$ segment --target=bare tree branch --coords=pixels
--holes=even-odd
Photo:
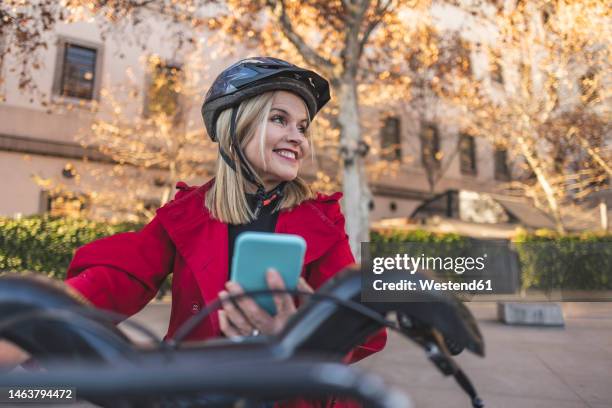
[[[588,153],[593,159],[597,163],[606,171],[608,175],[612,177],[612,169],[606,162],[592,147],[582,136],[576,134],[579,140],[581,145]],[[576,133],[574,127],[572,133]]]
[[[308,45],[305,41],[295,30],[286,12],[286,7],[285,2],[281,0],[276,4],[271,0],[267,0],[266,4],[270,7],[271,11],[276,15],[286,37],[295,46],[306,61],[313,66],[319,66],[328,70],[328,71],[332,71],[333,63],[320,55]]]
[[[382,21],[388,10],[393,0],[388,0],[381,8],[381,0],[377,0],[375,11],[376,17],[372,19],[366,27],[359,44],[358,58],[360,58],[367,43],[371,35],[374,30]]]

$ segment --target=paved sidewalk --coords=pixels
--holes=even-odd
[[[469,306],[477,318],[486,342],[486,357],[482,359],[468,352],[463,353],[456,359],[472,381],[488,407],[500,408],[513,407],[597,408],[612,407],[612,304],[590,303],[575,303],[563,304],[566,328],[545,328],[506,326],[496,321],[496,303],[474,303]],[[359,364],[364,368],[380,374],[387,382],[404,390],[412,397],[417,408],[440,407],[471,407],[468,399],[452,379],[443,377],[426,359],[418,349],[402,338],[392,334],[387,349]]]
[[[488,408],[522,407],[527,408],[612,408],[612,303],[564,303],[563,308],[566,321],[566,328],[542,328],[507,326],[496,321],[496,303],[469,303],[479,323],[485,339],[487,356],[483,359],[465,351],[456,359],[473,382]],[[412,397],[416,408],[449,407],[471,407],[469,400],[452,379],[443,377],[427,360],[424,354],[407,340],[391,333],[388,344],[385,350],[359,363],[360,367],[379,374],[390,384],[402,389]],[[165,332],[169,315],[168,304],[153,303],[132,319],[144,323],[161,335]]]

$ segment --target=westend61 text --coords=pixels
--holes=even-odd
[[[441,282],[431,279],[428,280],[419,280],[417,285],[415,281],[402,280],[398,282],[385,282],[381,280],[375,280],[373,283],[374,290],[379,291],[409,291],[424,290],[449,291],[493,291],[491,280],[474,280],[467,282],[455,282],[449,281],[445,282]]]

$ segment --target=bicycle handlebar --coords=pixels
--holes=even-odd
[[[254,359],[279,367],[302,356],[315,354],[329,361],[339,361],[350,351],[383,327],[388,326],[400,332],[423,348],[429,358],[444,375],[453,375],[459,384],[470,396],[474,407],[482,406],[471,383],[453,360],[447,344],[452,343],[453,354],[465,348],[479,355],[484,355],[484,343],[476,323],[468,309],[454,298],[435,292],[423,292],[418,302],[396,303],[368,303],[369,313],[362,312],[365,305],[360,304],[361,276],[357,270],[353,269],[338,274],[318,290],[314,300],[299,308],[278,336],[250,338],[237,342],[230,339],[216,339],[212,341],[195,342],[175,350],[143,350],[135,346],[111,324],[92,318],[91,314],[75,311],[79,325],[70,324],[47,309],[64,308],[59,314],[84,303],[72,295],[68,296],[56,287],[51,290],[39,282],[33,283],[24,279],[2,277],[0,281],[0,335],[15,340],[15,327],[8,331],[5,326],[7,315],[13,318],[20,308],[31,314],[37,309],[46,312],[34,318],[24,320],[32,330],[45,324],[53,333],[68,334],[71,341],[61,343],[82,361],[94,356],[114,366],[125,354],[132,361],[123,365],[139,372],[143,371],[142,361],[156,360],[167,367],[176,365],[180,362],[197,361],[199,370],[203,367],[215,367],[210,374],[214,376],[219,365],[226,367],[231,363],[239,365]],[[38,348],[28,343],[34,337],[31,333],[17,338],[29,345],[35,357],[46,357],[59,354],[57,349],[47,346],[44,338],[37,337]],[[390,312],[396,312],[398,324],[392,324],[383,318]],[[7,290],[7,283],[13,288],[18,287],[22,292]],[[417,274],[408,278],[417,279],[423,277]],[[406,275],[397,278],[405,279]]]
[[[192,399],[216,401],[222,394],[228,402],[240,398],[259,400],[280,400],[293,398],[297,395],[307,398],[324,398],[330,395],[353,398],[372,408],[407,408],[411,406],[408,399],[401,393],[391,390],[377,377],[342,364],[322,361],[311,361],[271,362],[259,359],[216,364],[213,370],[205,370],[198,362],[181,360],[180,364],[165,365],[153,358],[142,360],[140,367],[126,364],[115,364],[108,366],[50,366],[47,373],[18,373],[5,375],[2,379],[2,386],[19,388],[74,387],[79,397],[88,399],[104,405],[117,406],[117,395],[129,403],[137,403],[190,395]]]

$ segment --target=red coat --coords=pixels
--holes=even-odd
[[[95,241],[78,249],[68,269],[66,282],[80,292],[97,307],[129,315],[137,313],[155,296],[161,283],[169,273],[173,273],[171,314],[167,337],[172,337],[177,329],[193,314],[197,313],[203,306],[216,300],[228,279],[228,229],[226,224],[212,218],[204,205],[204,196],[211,182],[199,187],[188,187],[183,183],[176,184],[179,191],[173,200],[158,210],[155,218],[139,232],[122,233]],[[314,289],[320,287],[327,279],[354,262],[344,227],[345,222],[338,201],[343,194],[337,193],[330,196],[319,194],[316,199],[304,202],[294,209],[281,211],[278,217],[275,232],[297,234],[305,239],[307,246],[302,274]],[[218,315],[215,311],[194,330],[186,340],[201,340],[222,335],[219,325]],[[354,350],[346,361],[354,362],[382,349],[386,342],[386,332],[382,331]]]

